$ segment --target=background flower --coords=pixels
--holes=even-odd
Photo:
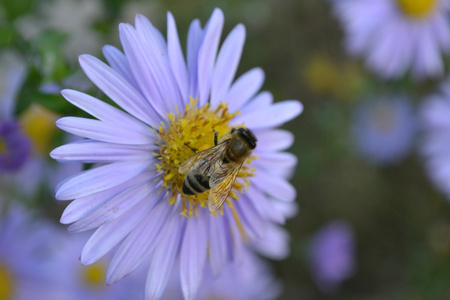
[[[372,162],[380,164],[392,164],[398,162],[407,155],[413,143],[416,131],[416,119],[411,106],[407,100],[401,97],[389,97],[385,96],[382,98],[374,98],[361,103],[356,109],[354,116],[353,132],[356,146],[358,152]]]
[[[314,236],[311,240],[309,247],[310,267],[312,276],[319,288],[326,293],[332,293],[337,291],[341,283],[351,277],[355,270],[355,244],[353,230],[345,221],[335,221],[323,226]]]
[[[281,286],[280,282],[276,280],[268,266],[259,258],[249,251],[244,251],[239,258],[225,268],[224,272],[219,276],[215,276],[210,268],[206,268],[205,278],[200,287],[198,297],[199,300],[217,299],[231,299],[235,300],[258,299],[264,300],[271,299],[275,299],[281,294]],[[165,292],[162,299],[183,299],[182,291],[179,285],[179,274],[175,268],[172,274],[171,279]]]
[[[336,0],[332,2],[336,16],[340,19],[346,35],[345,42],[348,52],[353,55],[364,57],[367,66],[383,77],[388,78],[397,78],[403,76],[407,71],[411,71],[414,77],[421,79],[425,77],[443,75],[444,67],[442,55],[450,50],[450,23],[448,16],[450,6],[449,0],[382,0],[378,1],[364,0]]]
[[[0,221],[0,293],[4,299],[24,300],[27,299],[63,299],[64,291],[60,289],[56,283],[59,275],[52,262],[54,252],[57,246],[54,239],[57,232],[55,228],[44,221],[38,220],[34,220],[28,212],[23,208],[14,204],[8,207],[2,202],[2,217]]]
[[[448,158],[450,154],[448,144],[450,136],[450,124],[448,116],[450,112],[450,88],[448,79],[442,86],[440,93],[428,97],[424,102],[421,108],[421,123],[424,134],[422,148],[422,152],[425,158],[426,169],[429,176],[439,189],[450,199],[450,187],[449,183],[450,177],[449,162]]]

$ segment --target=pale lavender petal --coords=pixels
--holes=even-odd
[[[261,68],[254,68],[241,75],[231,86],[227,94],[223,100],[229,104],[229,109],[232,113],[242,108],[261,88],[264,81],[265,74]]]
[[[294,154],[286,152],[279,152],[275,153],[267,152],[260,152],[254,154],[259,158],[253,162],[259,167],[269,172],[275,169],[281,169],[290,168],[294,167],[297,163],[297,158]]]
[[[183,55],[178,34],[175,21],[172,14],[169,11],[167,14],[167,31],[168,55],[172,70],[178,84],[182,99],[187,102],[189,98],[188,89],[188,76],[186,64]]]
[[[267,91],[263,91],[259,93],[255,96],[255,97],[247,102],[240,110],[241,113],[245,115],[246,114],[252,112],[256,109],[261,109],[262,107],[266,107],[272,105],[273,103],[273,94]]]
[[[63,224],[67,224],[75,222],[83,218],[88,215],[100,206],[116,196],[126,189],[132,183],[128,180],[109,189],[89,195],[84,197],[78,198],[73,201],[67,206],[62,215],[60,222]],[[148,180],[152,180],[156,176],[148,171],[144,171],[135,177],[131,179],[134,183],[137,183]]]
[[[241,220],[245,226],[244,226],[247,230],[247,234],[251,232],[254,237],[252,238],[262,238],[265,236],[267,224],[267,220],[262,218],[260,214],[254,209],[252,202],[248,198],[247,194],[243,194],[241,200],[235,202],[235,206]]]
[[[303,108],[302,104],[300,102],[293,100],[289,100],[287,101],[283,101],[270,106],[259,109],[245,115],[240,115],[233,119],[233,123],[238,124],[244,122],[247,127],[253,130],[257,130],[264,129],[281,125],[297,116],[302,112]]]
[[[435,37],[439,43],[441,49],[447,52],[450,50],[450,22],[447,14],[437,14],[433,20],[432,21],[432,25],[433,29],[432,31]]]
[[[147,216],[128,236],[124,241],[115,254],[111,262],[107,272],[106,279],[108,284],[113,284],[134,270],[146,257],[152,253],[154,249],[158,246],[167,220],[172,218],[173,207],[168,205],[167,201],[161,200],[150,212]]]
[[[273,130],[269,130],[263,131],[256,133],[257,140],[257,147],[254,152],[256,156],[260,152],[272,152],[284,150],[288,148],[293,145],[294,139],[294,135],[290,132],[285,130],[279,129],[275,129]]]
[[[296,192],[293,186],[286,180],[277,176],[274,176],[268,172],[262,170],[258,170],[255,177],[250,178],[250,182],[260,189],[262,191],[273,197],[282,201],[291,202],[295,200],[296,196]]]
[[[189,96],[194,98],[198,98],[198,53],[204,33],[201,27],[199,19],[194,19],[196,20],[192,21],[188,32],[187,43],[187,65],[188,69],[189,89]]]
[[[118,218],[98,228],[87,242],[82,251],[80,259],[83,264],[86,265],[92,264],[103,256],[108,252],[124,238],[138,225],[151,209],[152,206],[142,200],[140,203],[124,214],[122,218]]]
[[[260,215],[274,222],[281,224],[285,224],[285,217],[282,212],[274,207],[274,203],[277,201],[272,201],[268,199],[264,193],[253,185],[251,185],[248,190],[247,195],[248,201],[251,201],[253,203],[253,207],[257,210]]]
[[[154,136],[154,132],[149,129],[148,125],[145,124],[124,112],[98,99],[86,94],[73,90],[64,89],[61,93],[66,100],[98,119],[106,123],[115,125],[120,124],[121,127],[126,127],[145,135]]]
[[[184,222],[186,221],[179,217],[172,217],[165,225],[161,240],[153,255],[150,266],[146,282],[145,299],[159,299],[162,295],[170,277],[177,254],[178,254],[182,228]]]
[[[112,100],[132,115],[144,122],[148,124],[159,124],[160,119],[156,114],[153,108],[144,98],[129,82],[125,80],[115,71],[107,65],[91,55],[80,55],[79,61],[82,68],[91,81],[97,86]]]
[[[150,63],[148,66],[150,67],[152,75],[161,96],[160,100],[164,101],[170,110],[175,105],[179,107],[183,107],[184,103],[183,103],[179,89],[172,71],[168,57],[167,46],[159,31],[155,28],[147,18],[138,14],[135,19],[136,31],[142,46],[145,50],[141,55],[147,59]],[[171,103],[172,107],[168,106]]]
[[[209,248],[209,252],[215,255],[210,255],[209,260],[212,272],[215,277],[219,276],[222,272],[228,263],[231,259],[231,255],[228,243],[231,241],[230,233],[226,223],[226,219],[221,216],[211,216],[209,222],[209,238],[208,242]]]
[[[281,260],[286,258],[289,254],[289,234],[285,230],[278,226],[272,224],[268,224],[266,234],[264,239],[260,239],[255,242],[255,247],[259,253],[272,259]]]
[[[127,59],[123,52],[115,47],[110,45],[106,45],[102,48],[103,54],[110,66],[114,70],[124,78],[139,92],[139,87],[132,73]]]
[[[198,74],[199,96],[199,105],[203,106],[208,102],[210,90],[213,70],[224,22],[224,17],[223,13],[220,9],[216,8],[213,12],[205,27],[205,31],[203,41],[199,49],[198,60]]]
[[[90,195],[94,193],[106,190],[113,187],[134,177],[146,169],[151,165],[151,160],[148,160],[148,162],[138,161],[117,162],[92,169],[77,176],[64,183],[58,190],[55,197],[60,200],[69,200]]]
[[[130,64],[131,69],[140,89],[151,106],[158,114],[161,120],[164,120],[167,113],[171,112],[169,107],[169,103],[165,103],[159,89],[154,73],[152,73],[151,59],[142,44],[135,29],[131,25],[122,23],[119,27],[120,38],[124,49],[125,54]]]
[[[418,36],[419,37],[416,42],[417,50],[414,65],[413,63],[412,70],[416,76],[421,77],[425,75],[430,75],[434,74],[438,75],[442,75],[443,71],[443,65],[438,43],[433,37],[433,28],[430,26],[423,26],[419,28],[416,28]]]
[[[184,296],[186,300],[191,300],[195,299],[202,280],[207,257],[206,220],[206,212],[202,217],[201,214],[204,210],[199,211],[199,217],[195,218],[190,218],[186,226],[180,253],[180,269],[181,285]]]
[[[119,194],[105,204],[99,207],[86,217],[74,223],[68,227],[67,231],[74,231],[78,232],[90,230],[101,226],[120,217],[125,213],[136,206],[140,202],[144,200],[151,206],[155,205],[156,197],[151,197],[151,193],[156,194],[155,182],[145,182],[130,187]]]
[[[56,126],[65,131],[75,135],[100,141],[113,143],[135,145],[143,145],[152,143],[155,139],[151,136],[136,130],[132,130],[127,127],[120,127],[119,124],[112,124],[97,120],[77,117],[64,117],[56,121]]]
[[[223,101],[224,101],[227,93],[234,78],[241,56],[245,39],[245,28],[241,23],[232,30],[225,40],[218,54],[217,61],[214,67],[211,88],[211,96],[210,101],[213,107]]]
[[[145,146],[135,145],[125,145],[108,143],[93,141],[88,141],[86,142],[77,142],[64,145],[53,150],[50,155],[53,159],[65,161],[78,161],[86,163],[99,162],[105,163],[108,162],[132,160],[145,160],[150,156],[152,152],[156,152],[157,150],[156,146],[144,145]]]

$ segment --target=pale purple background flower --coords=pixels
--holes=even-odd
[[[79,254],[88,238],[90,234],[83,234],[81,235],[66,235],[61,238],[61,242],[53,258],[55,271],[59,274],[57,283],[65,292],[58,300],[104,300],[140,300],[144,299],[143,288],[145,284],[145,272],[141,270],[130,275],[114,285],[107,286],[103,279],[106,273],[111,255],[107,255],[98,261],[93,266],[86,266],[82,265],[79,259]],[[99,282],[97,276],[103,272],[103,277]],[[93,272],[94,278],[90,277]]]
[[[12,172],[19,170],[26,162],[29,157],[31,150],[31,144],[29,139],[21,130],[20,126],[17,122],[12,120],[0,121],[0,141],[3,149],[0,149],[0,174]]]
[[[205,272],[205,278],[200,287],[197,300],[225,299],[240,300],[256,299],[261,300],[277,299],[281,292],[281,284],[273,275],[267,263],[249,251],[244,251],[241,256],[226,267],[221,275],[216,277],[208,266]],[[170,281],[162,299],[179,300],[183,299],[183,295],[179,282],[179,272],[174,268]]]
[[[383,77],[388,78],[397,78],[402,76],[409,70],[415,78],[422,79],[429,76],[438,76],[444,74],[444,66],[442,55],[448,53],[450,49],[450,21],[448,17],[450,10],[450,2],[446,0],[436,0],[433,8],[430,13],[419,18],[408,16],[400,7],[397,0],[331,0],[336,17],[341,21],[345,34],[345,46],[350,54],[364,58],[367,66]]]
[[[422,104],[420,111],[422,131],[424,136],[421,145],[421,151],[423,155],[426,169],[429,176],[434,183],[446,196],[450,202],[450,79],[447,79],[442,85],[440,93],[427,97]]]
[[[18,90],[24,79],[26,72],[25,63],[16,52],[6,51],[0,55],[0,69],[2,70],[0,76],[0,174],[4,175],[6,173],[14,172],[20,169],[28,159],[31,151],[31,144],[29,138],[23,132],[20,125],[13,117],[13,111],[15,107],[15,100],[17,96]]]
[[[315,234],[311,240],[308,248],[309,260],[309,264],[312,277],[320,289],[326,293],[333,293],[337,291],[342,282],[351,277],[355,271],[355,245],[353,229],[345,221],[337,220],[324,226]]]
[[[86,138],[86,140],[62,146],[52,151],[51,156],[59,161],[77,161],[87,163],[99,163],[97,167],[63,181],[57,189],[56,198],[60,200],[74,200],[66,209],[61,218],[61,223],[70,224],[67,230],[78,232],[98,228],[86,244],[81,254],[82,264],[92,264],[118,244],[106,277],[108,284],[116,282],[131,272],[150,256],[150,263],[146,287],[146,299],[156,299],[161,297],[175,262],[179,268],[181,285],[185,299],[195,299],[202,281],[205,268],[210,267],[214,275],[220,275],[226,266],[239,257],[248,245],[263,253],[279,258],[286,256],[288,239],[280,225],[296,211],[294,200],[297,193],[287,180],[296,164],[296,156],[282,151],[293,145],[292,133],[274,128],[299,115],[303,108],[298,101],[292,100],[273,104],[273,95],[267,91],[259,92],[264,80],[264,72],[259,68],[251,69],[233,82],[240,58],[245,38],[245,27],[240,24],[233,29],[219,48],[224,19],[222,11],[216,8],[203,29],[198,19],[192,22],[188,33],[186,63],[181,48],[173,16],[168,12],[167,39],[143,16],[137,14],[135,28],[128,24],[120,24],[119,31],[124,53],[112,46],[104,46],[103,51],[110,66],[89,55],[81,55],[80,65],[90,80],[125,111],[120,110],[93,97],[73,90],[65,90],[61,93],[69,101],[98,119],[67,117],[57,120],[57,126],[66,131]],[[157,137],[151,128],[166,122],[167,114],[176,112],[176,107],[183,112],[191,97],[198,98],[197,105],[204,106],[208,101],[213,108],[223,101],[227,102],[230,112],[240,110],[241,114],[231,120],[231,127],[243,124],[253,130],[258,139],[258,145],[253,154],[259,157],[251,163],[256,176],[250,178],[251,185],[248,191],[240,196],[241,201],[233,201],[249,243],[244,244],[230,207],[224,205],[224,216],[212,217],[208,209],[198,209],[198,217],[187,218],[180,216],[181,200],[179,195],[174,205],[168,205],[167,188],[158,193],[162,183],[162,175],[151,168],[160,161],[151,153],[158,152]],[[266,235],[272,238],[272,243],[264,243]]]
[[[58,246],[57,232],[52,225],[41,220],[33,218],[24,208],[13,203],[7,205],[1,203],[3,213],[0,219],[0,268],[6,268],[8,276],[11,276],[12,282],[9,286],[12,290],[13,300],[45,299],[52,300],[60,300],[64,293],[57,284],[59,274],[56,270],[52,261],[55,250]]]
[[[387,165],[397,163],[407,155],[413,144],[415,135],[417,130],[417,122],[415,114],[411,105],[404,97],[383,96],[375,98],[368,99],[360,103],[355,110],[352,130],[356,149],[360,155],[374,163]]]

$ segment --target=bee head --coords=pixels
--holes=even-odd
[[[235,134],[239,134],[240,136],[246,140],[249,146],[252,150],[255,149],[257,140],[255,136],[251,130],[247,128],[241,128],[235,129],[234,127],[231,131],[231,133]]]

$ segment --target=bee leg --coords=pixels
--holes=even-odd
[[[187,146],[189,148],[195,153],[199,150],[197,149],[192,147],[185,143],[184,142],[185,146]]]
[[[218,143],[218,136],[219,132],[214,130],[214,145],[216,146]]]

